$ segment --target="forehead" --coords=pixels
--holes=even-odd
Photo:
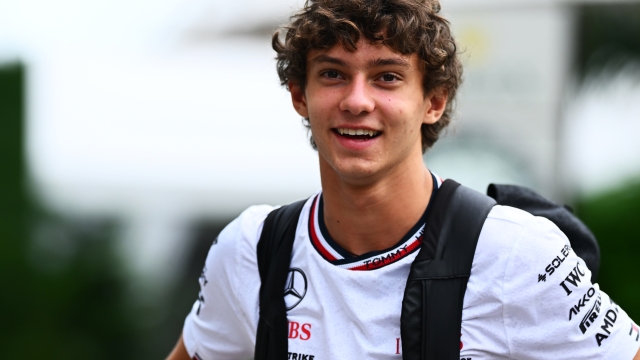
[[[405,67],[411,70],[419,70],[417,54],[401,54],[382,44],[373,44],[362,39],[356,45],[356,50],[350,51],[340,44],[338,44],[328,49],[313,49],[308,52],[307,57],[307,62],[309,67],[322,63],[332,62],[341,65],[349,67],[373,67],[387,65],[393,66],[393,65]]]

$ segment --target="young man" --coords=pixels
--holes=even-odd
[[[308,121],[321,172],[322,191],[308,200],[299,217],[288,282],[284,290],[289,326],[289,359],[401,359],[400,312],[407,276],[420,244],[430,202],[442,181],[425,167],[422,156],[450,121],[451,105],[460,81],[461,69],[447,21],[438,15],[438,0],[309,0],[287,28],[284,41],[276,34],[273,39],[281,82],[288,86],[295,110]],[[590,284],[590,273],[583,261],[573,253],[566,238],[552,222],[509,207],[497,206],[492,209],[481,231],[464,300],[462,322],[461,359],[635,359],[640,359],[637,326],[597,285]],[[260,281],[255,250],[264,220],[273,207],[259,205],[248,209],[224,229],[210,250],[200,282],[201,293],[185,323],[182,336],[169,359],[243,359],[253,357],[258,319]],[[538,274],[556,258],[562,258],[549,281],[538,281]]]

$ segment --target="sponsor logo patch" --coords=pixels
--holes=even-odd
[[[311,335],[311,329],[312,325],[308,323],[301,324],[297,322],[289,321],[289,326],[288,339],[299,339],[305,341],[310,339]]]
[[[569,320],[573,320],[572,319],[573,316],[577,316],[580,312],[582,308],[586,306],[587,304],[595,294],[595,290],[592,286],[583,296],[582,298],[578,300],[578,303],[571,308],[569,312]]]
[[[555,257],[545,268],[545,272],[538,275],[538,282],[546,282],[548,274],[549,277],[555,273],[556,269],[559,268],[570,253],[572,249],[569,245],[565,245],[560,251],[560,254]]]
[[[307,290],[307,278],[305,274],[301,269],[297,268],[291,268],[289,272],[284,292],[285,303],[286,305],[286,310],[288,311],[294,308],[302,301],[306,294]]]
[[[201,286],[201,288],[205,287],[208,283],[208,281],[206,277],[206,273],[207,269],[208,268],[204,267],[199,278],[199,282]],[[201,290],[198,295],[198,308],[195,315],[199,315],[202,307],[205,302],[205,299],[202,290]]]
[[[314,355],[303,354],[301,353],[296,353],[288,352],[288,358],[286,359],[293,360],[314,360]]]
[[[581,321],[579,327],[583,335],[587,330],[595,321],[599,316],[601,308],[601,297],[599,293],[598,296],[594,303],[592,307],[585,315]]]
[[[631,322],[631,327],[629,332],[629,336],[633,337],[634,333],[635,335],[635,340],[637,343],[640,337],[640,332],[638,328],[635,323]]]
[[[563,281],[558,284],[564,289],[568,297],[573,291],[569,288],[569,284],[574,287],[578,287],[578,283],[580,283],[585,274],[581,268],[580,261],[576,265],[566,277]]]
[[[601,346],[603,342],[611,335],[611,331],[615,326],[616,322],[618,319],[619,308],[612,300],[611,302],[615,307],[607,311],[604,315],[603,320],[600,327],[600,332],[596,333],[595,338],[599,347]]]
[[[392,263],[410,253],[408,249],[408,245],[405,245],[397,249],[397,251],[393,252],[369,259],[363,261],[364,265],[363,268],[370,269],[375,269]]]

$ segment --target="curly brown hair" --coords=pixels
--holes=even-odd
[[[437,141],[441,131],[450,123],[457,89],[461,81],[462,69],[457,53],[457,48],[447,20],[438,15],[440,9],[439,0],[306,0],[304,8],[290,18],[290,24],[284,27],[285,35],[281,40],[280,31],[276,31],[272,38],[272,47],[277,53],[277,69],[281,84],[285,86],[291,82],[304,89],[306,84],[307,52],[312,49],[322,50],[331,48],[340,43],[347,51],[355,51],[359,40],[362,35],[371,43],[382,44],[397,52],[406,55],[416,53],[419,58],[424,75],[423,88],[425,96],[437,89],[446,91],[448,95],[448,103],[440,120],[431,125],[423,124],[421,129],[423,153]],[[311,144],[316,148],[312,137]],[[304,125],[309,126],[307,118]]]

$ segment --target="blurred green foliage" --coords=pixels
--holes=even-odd
[[[0,70],[0,221],[0,234],[2,238],[0,242],[0,275],[4,281],[9,273],[20,266],[20,261],[16,258],[19,251],[15,246],[8,246],[16,239],[24,239],[26,235],[26,228],[24,223],[25,205],[24,190],[23,139],[23,95],[24,91],[23,84],[23,73],[21,67],[15,65]]]
[[[640,3],[614,3],[612,4],[592,4],[579,7],[577,37],[578,46],[577,63],[577,69],[580,76],[584,78],[589,73],[596,73],[605,68],[616,70],[628,64],[629,60],[640,61]]]
[[[593,232],[598,240],[601,251],[601,268],[598,280],[602,289],[628,313],[636,322],[640,321],[640,279],[635,273],[634,266],[640,255],[640,181],[599,195],[583,199],[576,204],[576,213],[587,225]]]
[[[2,358],[9,359],[27,358],[58,359],[132,359],[136,356],[134,343],[136,328],[128,315],[131,311],[125,297],[125,283],[113,252],[113,225],[103,221],[78,223],[53,215],[33,204],[28,197],[24,148],[25,70],[20,64],[0,67],[0,285],[0,319]]]
[[[83,220],[80,224],[42,211],[32,210],[30,216],[30,233],[29,239],[19,255],[23,265],[19,273],[14,274],[12,288],[20,292],[12,294],[20,303],[14,305],[10,342],[4,347],[12,350],[13,358],[24,357],[27,352],[29,358],[64,359],[133,359],[134,343],[136,330],[134,320],[130,318],[131,306],[127,301],[125,277],[121,274],[113,250],[113,226],[107,223]]]
[[[602,289],[621,305],[635,321],[640,321],[640,310],[638,298],[640,294],[640,280],[634,274],[632,267],[640,253],[640,182],[636,182],[601,194],[580,199],[576,204],[576,212],[596,235],[601,249],[601,266],[598,280]],[[640,64],[640,3],[585,4],[579,7],[577,37],[577,73],[583,80],[591,75],[597,75],[605,70],[614,72],[632,64]]]
[[[30,196],[25,157],[25,68],[19,64],[0,66],[0,287],[0,345],[3,359],[117,359],[162,358],[168,354],[180,335],[184,319],[198,295],[198,277],[212,241],[227,221],[199,224],[195,226],[193,245],[182,279],[171,289],[166,289],[168,295],[151,303],[139,301],[141,289],[134,288],[130,274],[118,255],[115,247],[123,225],[110,219],[81,218],[76,219],[49,211]]]

